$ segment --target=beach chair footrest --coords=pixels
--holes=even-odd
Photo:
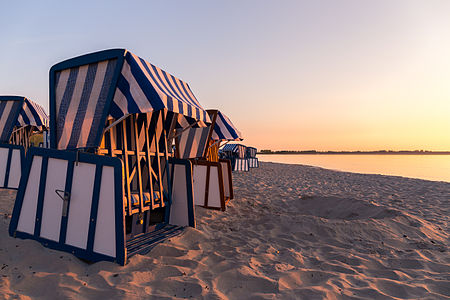
[[[184,229],[184,227],[172,225],[165,225],[165,226],[156,230],[139,236],[127,241],[126,245],[127,251],[127,259],[136,254],[146,254],[154,247],[159,243],[169,238],[173,237],[182,233]]]

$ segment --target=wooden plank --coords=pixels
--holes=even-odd
[[[127,215],[131,215],[132,213],[131,191],[130,188],[129,167],[128,155],[127,151],[128,149],[127,145],[126,128],[126,122],[127,118],[122,121],[122,130],[123,130],[122,134],[123,152],[123,157],[125,172],[125,188],[127,196],[127,204],[128,202],[127,211]]]
[[[143,212],[143,206],[144,202],[142,184],[142,172],[140,162],[141,155],[140,154],[140,150],[141,148],[139,143],[139,139],[137,125],[137,119],[133,114],[132,119],[133,123],[134,121],[134,138],[136,150],[136,160],[138,185],[139,199],[139,204],[140,212]]]

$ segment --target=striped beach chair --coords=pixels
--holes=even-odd
[[[30,147],[30,139],[33,135],[40,134],[48,128],[48,117],[44,110],[41,106],[25,97],[15,96],[0,96],[0,187],[4,188],[17,189],[19,184],[24,163],[25,152]]]
[[[222,142],[242,140],[242,136],[227,116],[218,110],[207,110],[211,120],[211,124],[190,123],[186,120],[182,120],[181,124],[183,128],[178,129],[176,144],[176,151],[177,157],[190,159],[193,165],[194,189],[194,204],[209,208],[225,210],[227,202],[234,197],[233,192],[231,168],[231,162],[226,159],[219,159],[218,150]]]
[[[256,158],[257,150],[257,149],[253,147],[248,147],[247,145],[246,150],[246,156],[248,160],[249,168],[258,168],[259,166],[259,162],[257,156]]]
[[[153,65],[125,49],[112,49],[89,54],[67,60],[53,66],[50,71],[50,149],[32,148],[27,155],[27,162],[16,200],[9,231],[11,236],[34,239],[48,247],[72,253],[77,256],[91,261],[108,260],[123,264],[134,254],[147,252],[157,243],[182,231],[185,226],[195,227],[192,179],[192,167],[190,161],[176,158],[172,150],[173,139],[180,114],[191,121],[210,122],[208,114],[201,106],[187,83]]]
[[[247,157],[246,146],[239,144],[226,144],[225,146],[220,149],[221,156],[225,158],[231,160],[232,166],[232,170],[235,171],[249,171],[249,161]]]

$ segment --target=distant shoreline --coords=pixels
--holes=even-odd
[[[262,151],[257,154],[268,155],[290,155],[294,154],[309,155],[450,155],[450,151],[313,151],[270,151]]]

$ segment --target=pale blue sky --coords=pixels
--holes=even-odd
[[[246,143],[260,148],[283,149],[353,150],[392,149],[450,149],[450,1],[199,1],[92,1],[0,1],[0,35],[2,39],[0,62],[0,94],[13,94],[26,96],[48,108],[48,71],[53,64],[71,57],[108,48],[126,48],[161,68],[188,82],[204,108],[218,108],[228,115],[243,133]]]

